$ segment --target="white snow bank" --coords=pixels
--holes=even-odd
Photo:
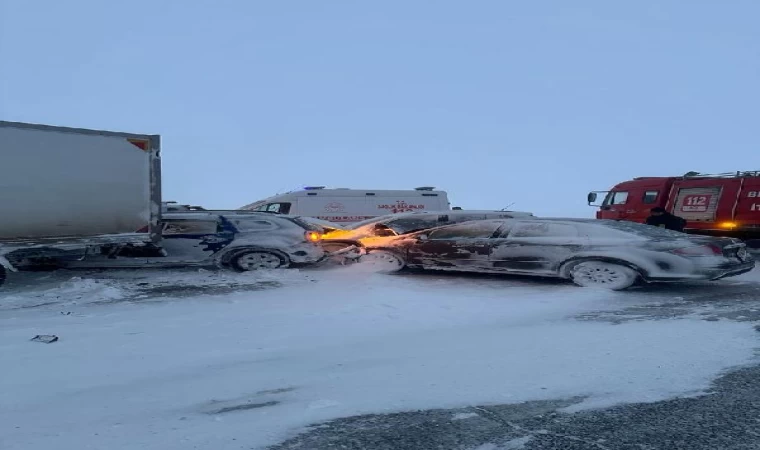
[[[746,281],[755,282],[760,283],[760,257],[756,267],[752,271],[745,274],[734,277],[726,278],[728,279],[724,279],[729,282]]]
[[[584,406],[609,405],[622,402],[644,402],[700,392],[727,368],[751,362],[757,338],[751,324],[687,319],[617,324],[567,319],[575,313],[634,305],[638,294],[594,292],[562,284],[517,286],[509,281],[442,277],[383,276],[349,269],[318,273],[318,282],[299,283],[280,289],[230,294],[221,302],[188,299],[182,302],[146,304],[116,304],[88,307],[86,316],[39,311],[0,311],[0,432],[4,450],[47,450],[54,448],[161,449],[213,448],[217,450],[259,447],[277,442],[313,422],[358,414],[588,396]],[[28,342],[36,334],[57,334],[62,340],[51,345]]]
[[[212,271],[201,269],[177,271],[144,269],[140,270],[113,270],[95,273],[88,273],[84,271],[61,271],[44,274],[38,273],[24,273],[14,274],[14,278],[25,278],[17,287],[9,284],[0,288],[0,310],[44,307],[57,308],[91,304],[98,304],[123,300],[141,300],[160,293],[166,296],[183,296],[183,289],[190,292],[204,288],[210,292],[215,288],[239,288],[254,287],[268,284],[296,284],[308,282],[310,277],[296,270],[263,271],[239,273],[228,271]]]
[[[73,277],[59,283],[55,283],[53,287],[48,286],[44,288],[19,292],[5,292],[1,291],[0,310],[8,309],[31,308],[50,305],[70,306],[82,301],[88,302],[116,300],[124,298],[127,294],[124,288],[110,283],[88,278]]]

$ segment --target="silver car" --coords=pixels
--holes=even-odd
[[[649,282],[700,280],[713,280],[745,273],[753,269],[756,263],[739,239],[695,236],[636,223],[589,219],[517,219],[476,221],[441,227],[393,238],[375,239],[363,249],[365,261],[384,261],[396,270],[404,268],[516,274],[566,278],[581,286],[594,286],[617,290],[628,288],[638,281]]]
[[[320,245],[323,229],[312,223],[296,217],[254,212],[226,211],[188,211],[184,212],[164,212],[162,219],[162,239],[159,246],[154,248],[134,247],[121,248],[116,252],[88,256],[80,260],[67,263],[64,267],[73,268],[98,267],[193,266],[215,266],[226,267],[239,271],[282,268],[290,266],[314,264],[324,259],[327,255]]]

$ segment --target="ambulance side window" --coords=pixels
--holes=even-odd
[[[643,203],[646,204],[651,204],[656,203],[659,191],[655,190],[646,190],[643,196]]]
[[[291,203],[274,203],[266,205],[266,211],[278,213],[283,214],[288,214],[291,207]]]

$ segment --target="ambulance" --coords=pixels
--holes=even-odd
[[[274,196],[243,206],[240,210],[258,211],[311,217],[341,224],[350,224],[380,216],[394,213],[424,211],[442,211],[451,209],[446,191],[437,190],[433,187],[419,187],[412,190],[384,190],[339,188],[329,189],[323,186],[310,186],[300,190]]]

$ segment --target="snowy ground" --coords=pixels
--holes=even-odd
[[[567,411],[698,395],[729,369],[756,363],[757,334],[753,320],[703,319],[732,306],[720,303],[722,292],[757,294],[760,284],[759,271],[729,280],[692,287],[647,288],[617,293],[591,291],[557,281],[450,275],[383,275],[354,266],[341,269],[243,274],[189,271],[24,274],[3,290],[0,305],[0,449],[238,449],[261,448],[289,438],[322,421],[361,414],[518,403],[526,401],[579,398]],[[49,345],[28,340],[37,334],[56,334],[61,340]],[[709,293],[714,300],[688,300],[694,292]],[[646,315],[654,309],[670,312],[655,319]],[[466,412],[450,420],[466,422],[473,414]],[[760,311],[752,298],[741,307]]]

